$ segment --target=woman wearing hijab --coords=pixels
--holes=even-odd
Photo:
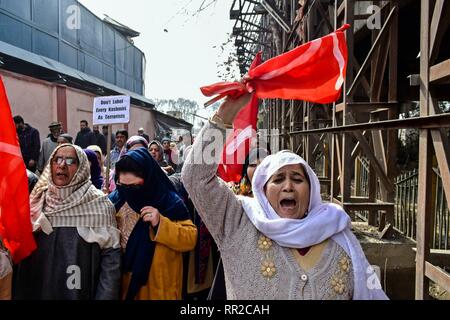
[[[91,150],[86,149],[82,151],[84,151],[88,159],[90,167],[91,182],[97,189],[102,190],[103,180],[104,180],[102,176],[101,171],[100,163],[98,162],[98,158],[95,152]]]
[[[261,148],[255,148],[251,150],[246,158],[243,166],[242,177],[238,185],[238,187],[233,190],[237,195],[248,196],[253,197],[251,183],[255,171],[257,166],[261,163],[263,159],[269,155],[268,150]]]
[[[210,141],[217,140],[218,130],[222,132],[222,140],[225,141],[225,128],[231,124],[239,111],[248,103],[251,95],[247,94],[235,100],[228,99],[221,106],[214,117],[203,128],[185,164],[182,174],[184,184],[201,216],[219,247],[223,261],[228,299],[387,299],[376,275],[370,267],[358,241],[351,231],[351,220],[342,208],[334,204],[321,203],[319,179],[306,162],[296,154],[286,151],[266,157],[257,168],[252,180],[254,198],[237,196],[215,175],[222,152],[215,152],[216,159],[207,163],[193,164],[192,154],[212,154],[203,150],[211,150]]]
[[[88,299],[119,299],[120,265],[120,234],[116,226],[114,206],[103,193],[95,188],[90,180],[90,170],[87,156],[79,146],[64,144],[55,148],[49,162],[30,196],[31,219],[35,238],[37,245],[37,250],[19,264],[15,278],[14,291],[15,299]]]
[[[106,172],[106,168],[104,165],[104,159],[101,148],[99,146],[95,145],[91,145],[87,147],[87,150],[91,150],[95,152],[96,155],[101,168],[101,175],[103,178],[103,183],[105,182]]]
[[[127,153],[116,163],[116,190],[108,196],[118,210],[127,202],[129,206],[136,214],[134,225],[130,225],[131,231],[124,230],[124,234],[129,234],[125,247],[123,261],[123,298],[128,300],[135,299],[140,300],[181,299],[182,293],[182,278],[183,270],[182,253],[192,250],[196,244],[197,230],[195,226],[189,218],[189,212],[169,179],[152,157],[146,148],[138,148]]]
[[[91,145],[87,147],[87,150],[91,150],[94,151],[98,159],[99,163],[103,166],[104,162],[104,159],[101,148],[99,146],[95,145]]]
[[[170,175],[174,173],[175,171],[172,166],[169,165],[167,161],[163,159],[163,153],[164,155],[163,147],[159,141],[155,140],[154,140],[150,142],[149,147],[149,151],[154,160],[157,161],[158,165],[166,172]]]

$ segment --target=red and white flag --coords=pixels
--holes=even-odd
[[[0,78],[0,117],[2,125],[0,132],[0,232],[0,236],[5,246],[11,253],[14,262],[17,263],[29,255],[36,247],[32,231],[28,187],[28,180],[25,166],[21,152],[16,131],[6,93],[1,77]]]
[[[248,105],[241,110],[236,117],[233,123],[233,134],[228,136],[223,150],[222,159],[217,172],[218,176],[227,182],[231,181],[236,182],[241,179],[244,161],[250,150],[251,139],[255,139],[258,113],[258,99],[254,94],[248,104]],[[249,70],[253,70],[262,62],[261,52],[258,52]]]
[[[328,35],[297,47],[290,51],[269,60],[248,72],[248,78],[243,82],[222,82],[200,88],[204,96],[231,96],[235,98],[246,92],[254,92],[258,98],[273,98],[303,100],[322,104],[335,102],[339,98],[346,74],[347,58],[347,48],[344,31],[351,26],[347,24],[336,31]]]

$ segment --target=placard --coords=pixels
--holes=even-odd
[[[94,99],[93,112],[93,124],[97,125],[120,124],[129,123],[130,105],[130,96],[103,96],[101,97],[97,97]]]

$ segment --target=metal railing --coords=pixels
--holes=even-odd
[[[418,171],[416,169],[404,173],[397,177],[395,184],[396,188],[395,215],[395,223],[394,227],[411,239],[416,240],[416,221],[417,211],[418,189]],[[432,241],[431,246],[434,249],[448,250],[450,241],[450,213],[445,196],[441,177],[437,169],[433,167],[432,186],[431,191],[433,200],[432,209],[434,218],[433,223]]]
[[[395,202],[394,227],[408,237],[415,240],[416,238],[416,226],[417,206],[418,184],[418,175],[417,168],[413,170],[402,174],[397,177],[395,184],[395,189],[396,193]]]

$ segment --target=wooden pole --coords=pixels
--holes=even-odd
[[[106,160],[107,158],[106,171],[106,182],[105,184],[106,188],[106,192],[109,193],[109,179],[110,175],[111,159],[110,150],[111,152],[111,143],[112,129],[112,125],[109,124],[108,126],[108,130],[107,149],[107,153]]]

